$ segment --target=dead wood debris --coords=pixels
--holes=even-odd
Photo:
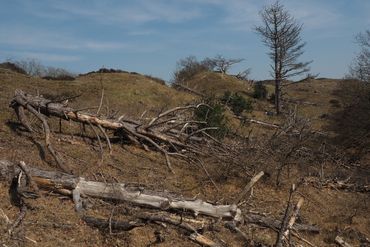
[[[246,195],[252,188],[257,181],[265,174],[263,173],[265,172],[261,171],[250,180],[250,181],[245,187],[241,193],[234,202],[236,204],[238,204]]]
[[[323,180],[317,177],[305,177],[303,181],[306,184],[311,184],[315,187],[320,188],[327,188],[337,190],[341,190],[359,192],[366,193],[370,192],[370,186],[369,184],[361,185],[355,183],[351,183],[349,182],[349,178],[345,180],[331,179]]]
[[[191,212],[195,215],[204,215],[216,218],[223,218],[240,222],[242,219],[241,212],[236,205],[216,205],[197,199],[188,199],[178,196],[174,196],[168,193],[145,190],[132,186],[127,186],[121,183],[107,183],[91,181],[86,181],[84,178],[59,172],[41,170],[36,168],[28,167],[29,173],[39,188],[50,190],[58,192],[62,189],[72,191],[73,199],[76,204],[81,204],[80,200],[82,195],[86,197],[92,197],[124,202],[128,202],[139,206],[150,207],[164,211],[173,210],[177,210]],[[0,160],[0,178],[4,178],[9,181],[13,179],[11,176],[13,170],[19,170],[12,162],[4,160]],[[75,208],[80,209],[80,205]]]
[[[353,246],[348,243],[346,242],[345,241],[342,237],[338,236],[336,236],[335,241],[339,246],[344,247],[351,247]]]
[[[212,224],[210,220],[212,218],[229,220],[225,223],[226,227],[242,236],[245,241],[253,246],[265,246],[261,244],[255,245],[239,227],[243,222],[257,224],[268,227],[276,231],[281,226],[281,222],[267,217],[255,214],[242,215],[240,210],[234,205],[215,205],[201,200],[187,199],[164,192],[157,192],[117,183],[102,183],[89,181],[77,176],[59,172],[42,170],[28,166],[22,162],[20,166],[16,163],[5,160],[0,160],[0,180],[13,181],[23,186],[28,180],[20,177],[25,169],[29,176],[39,189],[53,191],[71,196],[76,204],[76,209],[83,221],[90,225],[106,231],[128,231],[136,227],[140,227],[149,223],[155,223],[162,222],[183,229],[191,240],[203,246],[220,246],[220,244],[206,237],[200,229],[206,229],[206,224]],[[145,212],[133,214],[133,219],[124,221],[120,220],[104,219],[88,216],[82,205],[81,199],[90,197],[112,200],[116,202],[127,202],[141,207],[144,212],[148,207],[154,210],[159,210],[163,213],[157,214]],[[291,231],[293,236],[298,235],[293,231],[305,231],[317,233],[319,229],[313,225],[295,224],[295,220],[301,203],[298,203],[295,212],[283,232],[284,234],[287,229]],[[208,216],[208,217],[195,219],[188,215],[190,211],[193,215]],[[28,191],[23,189],[17,194],[24,198],[24,191]],[[18,174],[15,180],[14,174]],[[308,241],[304,239],[299,238],[303,241]],[[177,211],[180,215],[175,214]]]
[[[19,120],[26,129],[31,132],[33,131],[25,113],[25,110],[37,117],[43,124],[45,135],[45,142],[48,149],[60,168],[65,172],[71,172],[69,167],[60,159],[51,144],[51,132],[47,121],[47,117],[55,117],[64,120],[72,121],[88,125],[92,127],[95,126],[102,132],[111,152],[111,147],[107,130],[113,131],[115,135],[120,137],[133,144],[138,145],[145,149],[148,147],[164,154],[168,168],[174,173],[170,160],[170,156],[186,158],[191,154],[204,154],[202,147],[204,143],[215,141],[204,132],[208,129],[200,126],[205,123],[201,121],[194,121],[193,111],[200,107],[209,107],[204,104],[192,105],[177,107],[166,111],[153,118],[149,122],[135,121],[121,117],[114,120],[84,112],[78,109],[74,109],[57,101],[50,100],[40,96],[36,96],[28,94],[20,90],[16,90],[15,95],[10,104],[15,111]]]

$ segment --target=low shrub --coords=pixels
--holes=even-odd
[[[242,96],[237,93],[232,94],[230,91],[226,91],[221,99],[221,102],[226,105],[229,106],[235,115],[240,116],[244,111],[248,112],[252,111],[253,108],[251,102],[248,100],[247,100]]]
[[[195,110],[195,119],[198,121],[204,121],[207,123],[201,124],[201,128],[214,127],[219,128],[215,130],[207,130],[206,132],[216,138],[221,139],[228,133],[227,120],[225,114],[225,110],[224,105],[217,101],[213,96],[205,100],[205,102],[208,105],[201,106]]]
[[[266,99],[267,95],[267,90],[266,86],[261,83],[262,82],[258,82],[254,84],[254,87],[253,98],[260,99]]]

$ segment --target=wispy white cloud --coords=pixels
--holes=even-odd
[[[217,6],[224,14],[219,21],[234,30],[240,30],[249,31],[260,22],[259,11],[265,6],[276,1],[274,0],[230,0],[226,1],[220,0],[179,0],[181,1],[196,4],[210,5]],[[336,24],[343,18],[333,5],[327,5],[324,1],[312,0],[302,0],[298,1],[294,0],[284,0],[286,1],[281,1],[289,12],[299,21],[303,23],[306,28],[311,29],[317,29],[326,28]]]
[[[76,19],[83,19],[105,24],[117,24],[130,26],[136,24],[141,24],[153,21],[161,21],[171,23],[177,23],[200,17],[202,16],[202,12],[193,6],[181,4],[181,1],[178,2],[165,0],[150,1],[140,0],[128,3],[129,2],[117,1],[102,1],[92,0],[87,3],[86,2],[70,1],[71,0],[60,1],[42,0],[44,1],[30,2],[24,2],[24,9],[33,15],[45,18],[70,20],[71,18]]]
[[[73,55],[66,55],[53,53],[41,52],[21,51],[10,51],[5,54],[9,57],[14,57],[24,59],[30,58],[39,60],[43,62],[73,62],[78,61],[82,59],[82,57]]]
[[[326,5],[324,1],[320,2],[316,1],[290,1],[286,3],[286,7],[291,14],[298,20],[303,23],[305,28],[314,30],[318,29],[322,29],[329,28],[335,25],[340,25],[340,21],[344,19],[340,13],[335,7]]]
[[[18,46],[30,48],[42,48],[66,50],[84,50],[98,52],[103,52],[121,49],[129,49],[130,45],[124,42],[104,41],[90,40],[92,39],[74,37],[73,35],[60,33],[58,32],[42,29],[38,29],[18,26],[11,29],[0,25],[0,44],[4,44],[10,46]]]

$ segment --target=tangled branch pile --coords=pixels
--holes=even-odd
[[[77,122],[91,127],[97,135],[96,126],[103,134],[111,150],[110,139],[106,130],[113,131],[115,136],[119,136],[123,140],[148,150],[150,149],[158,151],[164,154],[169,169],[173,172],[171,165],[169,156],[176,156],[184,158],[188,158],[190,154],[202,154],[201,144],[216,141],[205,131],[211,129],[216,129],[213,127],[201,128],[206,122],[194,120],[193,111],[201,107],[209,107],[203,104],[183,106],[174,108],[161,113],[157,116],[146,122],[127,119],[122,116],[117,119],[110,119],[98,116],[97,114],[86,113],[81,110],[71,108],[67,105],[68,99],[56,100],[47,99],[41,96],[36,96],[28,94],[20,90],[16,90],[15,95],[10,105],[15,111],[19,120],[28,131],[34,132],[25,114],[25,110],[37,117],[42,122],[45,135],[46,146],[58,164],[60,168],[66,172],[70,172],[69,170],[57,156],[51,144],[50,139],[51,131],[46,117],[55,117],[64,120]]]

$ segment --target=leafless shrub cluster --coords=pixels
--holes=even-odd
[[[365,82],[370,82],[370,30],[367,30],[363,33],[361,33],[356,36],[356,41],[359,45],[361,50],[357,55],[354,60],[351,66],[350,67],[350,73],[349,77],[355,78]]]
[[[72,80],[74,79],[75,75],[72,73],[62,68],[58,68],[50,66],[46,66],[36,59],[26,59],[22,60],[18,60],[14,61],[10,60],[9,62],[11,62],[14,64],[28,75],[33,76],[42,77],[46,79]]]
[[[213,71],[221,73],[226,74],[232,66],[245,60],[244,59],[240,59],[226,58],[220,55],[218,55],[213,58],[206,58],[200,61],[199,62],[195,56],[191,56],[181,59],[177,63],[177,68],[174,73],[172,82],[176,85],[178,84],[182,85],[191,79],[197,74],[201,72],[208,71]],[[240,79],[246,80],[250,73],[250,69],[246,69],[238,74],[237,77],[240,77]]]

